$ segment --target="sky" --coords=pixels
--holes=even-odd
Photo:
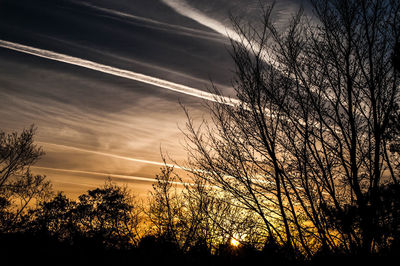
[[[46,153],[31,170],[36,173],[46,175],[56,191],[63,191],[72,198],[88,190],[102,185],[108,176],[118,183],[125,184],[137,195],[147,195],[155,176],[163,165],[161,153],[166,154],[168,163],[183,165],[187,156],[184,136],[186,117],[181,105],[186,107],[197,122],[207,118],[208,114],[203,104],[213,98],[206,92],[213,82],[225,96],[234,98],[235,94],[231,86],[235,67],[230,54],[230,38],[237,38],[230,25],[229,14],[241,17],[244,21],[254,23],[259,11],[259,0],[0,0],[0,129],[7,132],[19,131],[33,124],[37,127],[35,141]],[[273,19],[283,31],[292,14],[298,10],[301,0],[277,0]]]

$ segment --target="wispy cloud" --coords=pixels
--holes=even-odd
[[[163,22],[156,20],[144,17],[138,16],[112,9],[98,6],[88,3],[79,1],[79,4],[93,9],[104,13],[105,14],[116,17],[117,18],[126,19],[143,22],[149,25],[156,26],[159,28],[169,30],[173,30],[175,33],[189,36],[198,38],[202,38],[214,41],[220,41],[224,43],[228,43],[227,39],[221,38],[220,35],[213,32],[204,31],[204,30],[195,29],[179,25],[172,24]],[[147,26],[144,23],[143,26]]]
[[[167,163],[148,160],[134,158],[110,153],[92,150],[65,145],[39,141],[35,143],[38,143],[39,145],[54,146],[63,149],[76,151],[81,152],[94,154],[123,160],[141,163],[154,165],[161,166],[165,166],[172,167],[177,169],[190,170],[190,169],[174,164]]]
[[[182,0],[161,0],[166,4],[172,8],[177,12],[182,15],[190,18],[203,25],[212,29],[236,42],[243,44],[244,46],[252,51],[261,51],[261,58],[266,62],[275,66],[279,65],[275,61],[271,56],[270,53],[265,47],[261,47],[255,40],[248,39],[247,37],[240,34],[234,30],[217,20],[210,17],[206,15],[200,11],[192,7]]]
[[[3,40],[0,40],[0,47],[1,47],[32,55],[56,61],[78,66],[116,76],[141,82],[188,95],[215,102],[232,105],[239,104],[238,100],[227,97],[217,95],[194,88],[165,80],[154,77],[131,71],[117,68],[87,60],[47,50],[37,48],[16,43]]]
[[[184,1],[176,0],[162,0],[162,2],[169,6],[178,13],[186,17],[188,17],[205,26],[211,29],[224,36],[232,38],[235,40],[241,37],[237,33],[225,25],[217,20],[210,17],[204,14],[198,10],[192,7]]]
[[[85,174],[97,176],[112,177],[123,179],[133,180],[138,181],[153,182],[151,183],[157,182],[157,179],[153,178],[143,177],[128,175],[124,175],[109,173],[105,173],[93,171],[88,171],[78,170],[66,169],[47,167],[35,166],[30,167],[35,169],[42,170],[48,170],[61,172],[68,173],[81,174]],[[192,183],[175,181],[170,181],[169,183],[173,184],[182,185],[193,185]]]
[[[147,182],[154,183],[160,181],[155,178],[142,177],[138,176],[128,175],[115,174],[111,173],[107,173],[92,171],[73,170],[69,169],[65,169],[49,167],[32,166],[32,168],[34,168],[40,170],[48,170],[58,172],[77,174],[80,174],[107,177],[127,180]],[[168,182],[169,184],[173,184],[183,186],[195,186],[193,187],[200,186],[197,183],[188,181],[189,182],[181,181],[166,181],[160,180],[161,184],[163,182]],[[220,187],[207,184],[209,185],[200,185],[201,186],[216,189],[220,189]],[[77,184],[81,185],[81,183]]]

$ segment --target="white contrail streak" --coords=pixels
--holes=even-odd
[[[267,63],[272,65],[278,69],[278,65],[275,60],[271,58],[271,57],[266,49],[261,47],[258,43],[253,40],[251,40],[242,35],[226,26],[222,23],[215,19],[211,18],[204,14],[200,11],[194,8],[188,4],[183,0],[160,0],[165,4],[170,7],[174,10],[179,14],[189,18],[207,27],[228,38],[234,41],[242,44],[247,49],[251,52],[257,51],[261,51],[260,57]]]
[[[83,59],[47,50],[37,48],[16,43],[3,40],[0,40],[0,47],[13,50],[24,53],[44,58],[51,60],[65,63],[78,66],[85,68],[120,77],[141,82],[188,95],[214,102],[225,104],[233,106],[239,104],[239,100],[210,93],[187,86],[175,83],[154,77],[131,71],[117,68],[106,65]]]
[[[193,169],[187,168],[173,164],[171,164],[160,162],[140,159],[124,156],[103,152],[90,150],[76,147],[59,144],[45,142],[37,141],[36,143],[45,145],[46,146],[52,146],[64,149],[67,149],[81,152],[94,154],[113,158],[125,160],[129,161],[142,163],[155,165],[172,167],[175,169],[179,169],[191,172],[205,172],[210,173],[203,170],[197,169]],[[103,174],[95,172],[88,172],[75,170],[71,170],[54,168],[36,167],[37,168],[49,169],[53,169],[66,172],[70,171],[78,173],[89,173],[114,176],[119,176],[113,174]],[[253,181],[260,183],[271,183],[270,181],[266,181],[261,179],[253,179]],[[230,178],[234,179],[234,177],[232,176],[225,175],[226,178]],[[139,180],[141,179],[136,179]]]
[[[97,6],[88,3],[80,2],[78,4],[88,7],[95,10],[103,12],[107,14],[121,18],[124,18],[143,22],[157,26],[173,30],[177,33],[191,35],[189,36],[200,38],[204,38],[215,41],[221,41],[226,42],[221,38],[217,39],[220,35],[216,33],[212,32],[208,32],[201,30],[191,28],[163,22],[152,19],[147,18],[126,13],[111,9]]]
[[[152,182],[152,183],[157,182],[157,179],[153,178],[142,177],[127,175],[113,174],[98,172],[90,171],[76,170],[66,169],[47,167],[35,166],[31,166],[31,168],[47,170],[62,172],[70,173],[85,174],[101,176],[112,177],[131,180],[139,181]],[[168,183],[180,185],[188,185],[192,186],[194,184],[190,183],[174,181],[168,181]]]
[[[269,51],[268,47],[261,47],[257,42],[242,35],[226,26],[217,20],[209,17],[190,5],[184,0],[160,0],[165,4],[170,7],[178,13],[195,21],[225,36],[238,43],[240,43],[248,50],[253,53],[261,51],[260,52],[259,56],[263,61],[272,66],[277,70],[286,75],[286,72],[271,55],[271,51]],[[297,80],[293,72],[290,76],[293,80]],[[318,92],[318,88],[314,86],[312,88],[313,92]],[[329,99],[330,96],[322,96],[326,99]],[[265,109],[267,113],[270,110]],[[242,107],[246,108],[246,104]],[[304,120],[300,122],[305,123]]]
[[[59,144],[44,142],[38,141],[35,143],[41,144],[47,146],[52,146],[64,149],[72,150],[81,152],[94,154],[119,159],[135,162],[136,162],[155,165],[162,166],[166,166],[176,168],[174,169],[190,170],[192,170],[184,167],[182,167],[177,165],[160,162],[147,160],[133,158],[131,157],[123,156],[110,153],[103,152],[85,149],[76,147]]]
[[[204,14],[191,6],[184,1],[178,0],[162,0],[163,3],[170,7],[174,10],[179,14],[189,18],[205,26],[226,37],[230,37],[236,40],[240,37],[236,32],[227,27],[219,21],[209,17]]]

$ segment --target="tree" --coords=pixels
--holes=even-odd
[[[136,206],[134,206],[134,200],[127,189],[114,184],[109,179],[103,187],[90,190],[86,193],[79,196],[77,201],[68,199],[64,194],[60,193],[50,200],[42,202],[39,207],[29,212],[25,227],[28,232],[41,237],[46,236],[71,245],[81,246],[85,248],[114,249],[126,249],[137,245],[141,237],[138,230],[141,222],[139,215],[141,210]]]
[[[202,179],[196,178],[183,181],[181,177],[177,175],[172,167],[166,166],[161,169],[161,173],[156,176],[157,181],[153,186],[153,190],[150,194],[147,213],[153,232],[149,234],[155,238],[150,238],[166,245],[170,248],[173,246],[178,251],[194,255],[201,251],[200,254],[217,254],[222,246],[227,247],[232,246],[232,239],[239,242],[242,247],[254,247],[263,248],[262,241],[265,240],[265,233],[259,230],[259,222],[253,213],[246,212],[239,206],[234,203],[235,199],[231,196],[227,195],[222,195],[219,191],[215,191],[215,187],[207,185]]]
[[[134,208],[132,199],[127,190],[108,181],[103,188],[99,188],[89,191],[85,194],[79,196],[79,200],[74,209],[73,213],[76,225],[83,235],[92,240],[97,241],[101,246],[108,247],[125,248],[130,246],[132,241],[136,241],[136,236],[132,235],[131,218],[131,214]]]
[[[212,125],[205,121],[200,127],[188,116],[186,136],[188,140],[190,155],[189,162],[193,167],[192,175],[218,188],[244,210],[257,215],[261,229],[268,237],[294,251],[299,250],[310,256],[320,249],[334,250],[340,248],[350,252],[370,253],[386,245],[391,235],[382,231],[382,191],[399,182],[398,154],[390,152],[389,148],[393,139],[388,137],[391,127],[391,117],[396,114],[399,97],[399,74],[395,70],[392,58],[394,48],[400,37],[400,2],[395,0],[380,1],[376,0],[312,0],[313,16],[306,16],[301,9],[293,18],[285,33],[278,31],[271,18],[274,6],[262,6],[260,25],[246,25],[238,20],[232,21],[241,41],[232,41],[232,55],[236,65],[236,79],[233,84],[240,103],[228,102],[223,98],[217,100],[226,104],[208,104],[212,118]],[[396,222],[393,232],[400,228]],[[219,94],[218,88],[214,88],[214,92]]]
[[[73,211],[76,206],[76,202],[69,200],[64,194],[60,192],[54,198],[40,203],[38,207],[28,212],[25,227],[29,233],[43,237],[49,237],[61,242],[73,243],[73,239],[79,233],[75,225],[75,219],[73,213]]]
[[[200,222],[199,217],[189,216],[188,202],[184,198],[182,192],[183,186],[179,185],[182,181],[178,176],[173,173],[173,168],[166,165],[156,177],[157,182],[153,186],[153,190],[150,195],[147,214],[154,232],[153,233],[156,237],[173,246],[180,251],[186,251],[191,245],[194,240],[194,236],[196,232],[195,228]]]
[[[35,133],[35,129],[32,125],[29,129],[24,129],[21,134],[14,132],[10,134],[0,131],[0,213],[1,217],[0,222],[0,230],[3,231],[13,230],[13,227],[29,205],[34,202],[38,202],[45,199],[51,195],[51,186],[44,176],[32,174],[29,169],[44,153],[41,148],[37,147],[33,142],[33,138]]]

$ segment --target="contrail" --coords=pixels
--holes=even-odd
[[[37,48],[16,43],[3,40],[0,40],[0,47],[44,58],[51,60],[65,63],[78,66],[85,68],[120,77],[141,82],[184,94],[211,101],[232,106],[240,104],[239,100],[206,92],[201,90],[190,87],[154,77],[131,71],[117,68],[106,65],[83,59],[47,50]]]
[[[249,51],[253,53],[256,52],[260,52],[259,56],[265,63],[269,64],[279,71],[285,75],[287,74],[286,72],[275,59],[271,57],[271,51],[266,47],[261,47],[258,43],[253,40],[246,37],[226,26],[221,22],[206,15],[200,11],[195,8],[191,6],[184,0],[160,0],[165,4],[170,7],[178,13],[195,21],[238,43],[240,43]],[[289,77],[296,82],[296,76],[292,73]],[[314,86],[310,87],[313,91],[318,93],[318,88]],[[322,95],[325,99],[329,99],[329,96]],[[269,108],[265,110],[269,113]],[[242,107],[246,108],[246,104]],[[304,121],[301,122],[305,123]]]
[[[158,181],[157,179],[153,178],[142,177],[127,175],[113,174],[98,172],[90,171],[76,170],[66,169],[47,167],[35,166],[31,166],[31,168],[41,169],[46,170],[50,170],[69,173],[86,174],[95,175],[100,176],[113,177],[138,181],[152,182],[153,183]],[[191,186],[195,184],[190,183],[174,181],[168,181],[168,183],[180,185],[189,185]]]
[[[45,142],[37,141],[36,143],[45,145],[46,146],[53,146],[61,148],[87,153],[95,154],[114,158],[119,159],[135,162],[143,163],[161,166],[166,166],[176,168],[174,169],[190,170],[192,170],[184,167],[182,167],[177,165],[160,162],[148,160],[138,159],[130,157],[118,155],[110,153],[103,152],[85,149],[76,147],[59,144]]]
[[[171,164],[160,162],[140,159],[108,153],[90,150],[76,147],[59,144],[45,142],[37,141],[36,143],[45,145],[46,146],[52,146],[59,147],[65,149],[73,150],[81,152],[94,154],[130,161],[143,163],[155,165],[172,167],[175,169],[179,169],[191,172],[196,172],[211,173],[204,170],[196,169],[192,169],[173,164]],[[61,169],[55,168],[38,167],[34,166],[37,168],[50,169],[54,169],[67,172],[69,171],[85,173],[89,173],[113,176],[119,176],[112,174],[103,174],[95,172],[89,172],[74,170]],[[260,183],[271,183],[270,181],[266,181],[261,179],[253,179],[253,181]],[[227,178],[235,178],[232,176],[224,175]],[[123,175],[120,176],[123,177]],[[136,177],[139,178],[141,177]],[[141,179],[136,179],[139,180]]]
[[[277,67],[278,65],[268,54],[265,48],[260,47],[260,45],[254,41],[249,39],[235,31],[231,29],[219,21],[215,19],[211,18],[204,14],[200,11],[194,8],[188,4],[183,0],[160,0],[165,4],[170,7],[174,10],[179,14],[189,18],[195,21],[236,42],[240,43],[249,50],[253,53],[253,49],[256,51],[261,51],[261,57],[265,62]]]
[[[217,20],[209,17],[204,14],[191,6],[184,1],[176,0],[162,0],[163,3],[170,7],[174,10],[179,14],[189,18],[205,26],[226,37],[238,38],[240,36],[236,32],[227,27],[223,24]]]
[[[154,25],[159,26],[173,30],[177,33],[189,35],[193,37],[203,38],[215,41],[221,41],[225,43],[227,41],[220,38],[218,39],[220,35],[216,33],[212,32],[208,32],[201,30],[191,28],[167,23],[144,17],[134,15],[107,8],[96,6],[88,3],[80,2],[76,4],[79,4],[88,7],[95,10],[100,11],[106,14],[119,17],[119,18],[123,18],[140,21]]]

